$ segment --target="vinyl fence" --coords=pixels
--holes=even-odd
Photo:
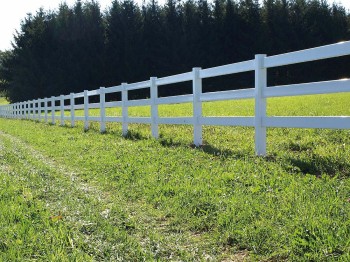
[[[346,79],[322,82],[317,82],[277,86],[267,86],[267,69],[282,66],[348,55],[350,54],[350,41],[330,45],[272,56],[259,54],[252,60],[205,69],[195,68],[190,72],[161,78],[152,77],[146,81],[130,84],[126,83],[116,86],[88,91],[55,97],[45,98],[6,105],[0,107],[0,116],[8,118],[31,119],[54,123],[59,119],[61,126],[68,120],[73,128],[76,121],[84,121],[84,128],[88,130],[90,121],[100,122],[100,132],[106,132],[106,122],[121,122],[123,135],[127,135],[129,123],[137,123],[150,124],[153,138],[158,138],[158,124],[182,124],[193,125],[194,129],[193,136],[194,143],[197,147],[202,144],[202,126],[206,125],[225,126],[246,126],[255,128],[255,151],[257,155],[266,155],[266,127],[304,128],[350,129],[350,117],[298,117],[267,117],[266,112],[266,99],[273,97],[296,96],[345,92],[350,92],[350,80]],[[255,116],[249,117],[203,117],[202,112],[202,102],[245,99],[255,99]],[[255,71],[255,87],[247,89],[202,93],[202,79],[245,72]],[[164,104],[176,104],[179,103],[193,103],[193,117],[159,117],[158,106]],[[158,87],[192,80],[193,94],[165,97],[158,97]],[[151,109],[151,117],[128,117],[128,107],[149,105]],[[128,91],[144,88],[150,88],[150,99],[128,100]],[[114,107],[122,107],[122,117],[106,116],[106,109]],[[106,93],[121,93],[121,101],[106,102]],[[89,116],[89,109],[100,109],[100,117]],[[89,96],[100,96],[100,103],[89,103]],[[75,110],[84,110],[84,116],[75,116]],[[84,98],[84,104],[78,104],[74,102],[78,98]],[[70,105],[65,105],[66,100],[70,100]],[[66,111],[70,111],[70,116],[65,116]],[[55,115],[55,111],[60,111],[60,115]],[[56,101],[60,101],[57,107]]]

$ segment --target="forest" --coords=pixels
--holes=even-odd
[[[160,77],[191,71],[193,67],[206,68],[253,59],[255,54],[263,54],[272,55],[330,44],[350,39],[350,14],[339,4],[330,4],[324,0],[265,0],[261,3],[257,0],[213,0],[187,0],[183,1],[167,0],[164,5],[160,5],[154,0],[146,2],[140,6],[132,0],[113,1],[107,10],[101,10],[98,1],[87,1],[83,2],[78,0],[72,7],[62,2],[55,10],[40,10],[23,18],[20,29],[14,36],[11,50],[0,51],[0,92],[4,92],[10,102],[16,102],[77,92],[118,85],[123,82],[131,83],[146,80],[153,76]],[[268,84],[271,85],[335,79],[349,77],[350,58],[341,58],[320,62],[313,62],[302,65],[294,65],[268,71]],[[251,87],[254,81],[252,72],[204,81],[204,91],[235,89]],[[167,86],[159,90],[161,96],[180,94],[191,92],[191,83],[182,85]],[[133,98],[148,96],[148,90],[130,95]]]

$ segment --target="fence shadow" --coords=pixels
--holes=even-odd
[[[319,155],[313,154],[307,158],[297,157],[290,157],[285,160],[290,163],[290,166],[286,166],[283,168],[287,171],[293,171],[299,172],[303,174],[309,174],[314,176],[319,177],[323,174],[327,174],[327,175],[332,177],[336,176],[340,176],[340,178],[350,178],[350,164],[342,159],[337,159]]]
[[[127,136],[124,136],[125,139],[134,141],[141,140],[146,140],[150,139],[150,137],[142,134],[142,133],[138,131],[128,130],[127,134],[125,135]]]

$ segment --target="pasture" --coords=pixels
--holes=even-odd
[[[98,123],[92,123],[90,130],[84,133],[82,121],[75,128],[65,127],[25,120],[0,119],[0,222],[0,257],[5,261],[42,260],[59,261],[119,260],[136,261],[146,260],[219,261],[306,261],[350,261],[350,131],[306,129],[269,128],[267,132],[267,157],[257,157],[254,152],[254,129],[246,127],[204,127],[204,145],[198,149],[193,146],[192,126],[160,125],[160,139],[152,139],[149,125],[131,124],[127,138],[122,137],[121,124],[107,123],[107,133],[100,135]],[[340,94],[268,99],[267,115],[297,116],[350,115],[349,94]],[[254,100],[203,103],[203,116],[254,116]],[[159,116],[192,116],[192,104],[159,106]],[[129,107],[129,116],[150,116],[150,107]],[[121,115],[120,110],[108,108],[107,115]],[[99,110],[92,109],[88,114],[99,116]],[[77,111],[76,115],[83,115],[83,111]]]

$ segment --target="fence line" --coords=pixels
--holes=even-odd
[[[50,121],[49,114],[51,110],[51,123],[55,124],[56,120],[60,120],[60,125],[64,125],[65,121],[70,121],[70,126],[75,127],[75,121],[83,121],[85,130],[89,129],[89,122],[100,122],[100,132],[106,132],[106,122],[122,122],[122,132],[124,136],[128,133],[128,123],[139,123],[150,124],[152,136],[157,139],[159,135],[158,124],[183,124],[194,125],[193,139],[195,146],[199,146],[203,143],[202,134],[202,125],[231,126],[246,126],[255,128],[255,151],[257,155],[266,155],[266,127],[306,128],[319,128],[350,129],[350,117],[267,117],[266,108],[267,99],[272,97],[297,96],[315,94],[324,94],[344,92],[350,92],[350,79],[267,87],[267,69],[287,65],[350,55],[350,41],[283,54],[268,57],[264,54],[258,55],[252,60],[205,69],[195,68],[191,72],[159,78],[151,77],[150,80],[136,83],[122,83],[121,85],[76,93],[56,97],[46,98],[0,106],[0,117],[24,119],[31,119],[41,121],[43,116],[46,123]],[[211,101],[247,99],[252,97],[255,101],[255,117],[203,117],[202,112],[202,103]],[[245,72],[255,71],[255,87],[247,89],[202,93],[202,79]],[[193,117],[159,117],[158,106],[164,104],[187,103],[193,103]],[[158,86],[184,82],[192,81],[193,94],[164,97],[158,97]],[[128,107],[145,105],[151,106],[151,117],[128,117]],[[128,91],[144,88],[150,88],[150,99],[128,100]],[[106,108],[122,107],[122,117],[106,116]],[[121,101],[106,102],[106,96],[110,93],[121,93]],[[89,109],[100,109],[100,117],[89,116]],[[89,96],[99,96],[100,103],[89,103]],[[84,110],[84,117],[75,116],[75,110]],[[74,102],[78,98],[83,98],[84,104],[78,104]],[[70,100],[70,106],[65,105],[66,100]],[[60,112],[59,116],[55,115],[56,110]],[[70,116],[64,116],[69,110]],[[59,101],[59,107],[55,103]]]

